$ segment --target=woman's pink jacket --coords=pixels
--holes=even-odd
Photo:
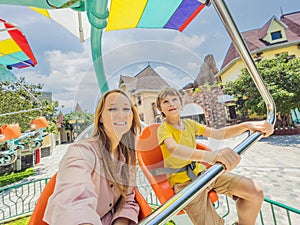
[[[103,159],[99,153],[100,151],[98,143],[94,140],[74,143],[70,145],[61,162],[57,177],[55,189],[53,194],[49,199],[43,219],[51,225],[74,225],[86,223],[97,225],[108,225],[112,224],[114,220],[121,217],[130,219],[130,225],[138,224],[139,207],[134,198],[134,194],[135,178],[133,169],[130,167],[130,187],[127,193],[126,203],[120,208],[118,202],[120,194],[116,186],[104,176]],[[124,155],[120,153],[119,160],[116,162],[117,172],[120,173],[125,161]]]

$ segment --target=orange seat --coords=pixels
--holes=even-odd
[[[31,126],[31,129],[36,130],[44,128],[47,128],[48,124],[48,122],[45,117],[39,117],[35,119],[30,122]]]
[[[163,156],[160,147],[158,143],[157,130],[160,124],[153,124],[144,128],[142,132],[138,137],[136,146],[137,156],[138,162],[141,169],[148,180],[152,188],[155,193],[161,204],[163,204],[169,199],[174,196],[174,192],[170,185],[166,175],[153,176],[150,171],[157,168],[163,168],[164,166]],[[209,197],[212,203],[215,203],[218,199],[218,195],[213,190],[209,192]],[[197,143],[197,149],[204,150],[212,150],[209,147],[199,143]],[[211,165],[207,164],[205,165],[208,167]]]
[[[13,139],[15,139],[21,136],[22,134],[20,130],[20,128],[18,124],[13,124],[7,125],[9,124],[5,124],[0,127],[1,141],[1,142]]]
[[[43,190],[39,198],[32,214],[29,222],[28,225],[48,225],[47,223],[43,221],[43,218],[46,207],[48,200],[48,199],[52,194],[53,193],[56,181],[56,178],[57,174],[54,174]]]
[[[151,214],[152,212],[152,210],[148,203],[141,194],[135,186],[135,198],[138,203],[140,207],[139,217],[139,221],[145,218]]]
[[[32,214],[29,222],[28,225],[48,225],[43,219],[44,213],[47,205],[48,199],[52,194],[54,190],[56,179],[57,174],[54,174],[53,176],[47,184],[41,194]],[[135,197],[140,207],[139,218],[139,220],[141,220],[149,215],[152,211],[150,207],[147,202],[140,193],[136,187],[135,189]]]

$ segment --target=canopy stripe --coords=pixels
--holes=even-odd
[[[0,19],[0,64],[5,66],[9,66],[19,68],[23,68],[36,65],[37,62],[29,45],[24,35],[20,29],[14,25],[9,23],[4,20]]]
[[[165,1],[157,0],[115,0],[111,1],[110,12],[106,29],[107,31],[114,30],[124,29],[139,28],[162,28],[173,29],[183,31],[187,26],[196,16],[204,7],[205,5],[197,0],[163,0]]]

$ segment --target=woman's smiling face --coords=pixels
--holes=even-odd
[[[129,131],[132,125],[133,117],[133,113],[131,104],[128,98],[122,94],[118,93],[111,93],[106,97],[103,110],[100,121],[101,122],[103,123],[104,129],[107,134],[110,138],[114,138],[116,137],[120,139],[125,133]]]

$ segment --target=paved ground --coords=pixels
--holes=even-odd
[[[236,173],[245,175],[258,181],[263,187],[266,197],[300,210],[300,135],[292,135],[290,136],[273,136],[262,139],[251,147],[248,151],[243,154],[241,164],[233,171]],[[36,166],[37,174],[29,178],[30,180],[35,179],[50,177],[57,171],[59,162],[65,151],[68,145],[59,145],[54,150],[51,156],[43,158],[42,157],[40,165]],[[226,146],[233,147],[238,144],[241,139],[246,136],[241,136],[241,137],[222,142],[218,141],[202,140],[208,145],[217,147]],[[296,224],[300,224],[299,216],[298,215]],[[279,225],[285,225],[289,223],[284,224],[276,223]]]
[[[290,136],[273,136],[262,139],[247,150],[242,156],[242,160],[238,167],[233,172],[251,177],[259,182],[263,187],[265,194],[265,196],[272,199],[300,209],[300,166],[299,162],[300,158],[300,135],[292,135]],[[232,147],[234,147],[239,139],[236,139],[223,143],[224,147],[227,144]],[[210,144],[215,145],[217,144],[208,142]]]
[[[266,197],[297,209],[300,210],[300,166],[299,162],[300,158],[300,135],[292,135],[290,136],[273,136],[262,139],[247,150],[242,156],[242,160],[238,167],[233,172],[247,176],[252,178],[259,182],[262,186]],[[275,213],[279,216],[277,223],[279,225],[286,225],[288,224],[285,211],[275,209]],[[268,218],[271,218],[271,214],[270,205],[264,203],[263,212],[266,212]],[[292,224],[300,224],[300,215],[296,216],[293,213],[292,218]],[[221,144],[225,145],[228,144],[229,146],[234,147],[238,140],[236,139]],[[208,141],[209,144],[215,145],[218,143],[211,143]],[[266,225],[273,224],[277,224],[267,222]]]

